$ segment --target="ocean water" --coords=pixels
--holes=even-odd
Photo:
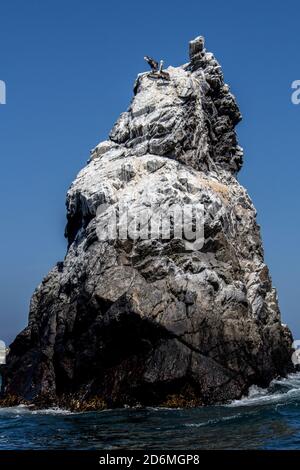
[[[161,409],[155,408],[106,410],[101,412],[75,413],[57,409],[33,411],[23,406],[0,409],[0,450],[15,449],[71,449],[94,450],[128,449],[166,450],[205,449],[300,449],[300,373],[273,382],[266,391],[253,387],[248,397],[227,405],[193,409]]]

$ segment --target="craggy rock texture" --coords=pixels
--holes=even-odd
[[[67,193],[67,235],[69,246],[65,260],[57,264],[37,289],[32,298],[28,326],[13,342],[8,360],[6,394],[42,404],[60,403],[75,409],[88,409],[129,405],[147,405],[188,406],[217,403],[241,397],[252,384],[267,386],[271,379],[291,371],[292,338],[289,329],[281,323],[277,299],[264,258],[256,212],[246,191],[237,181],[236,176],[242,164],[242,150],[237,143],[235,128],[241,117],[234,97],[224,82],[221,67],[211,53],[205,51],[203,37],[190,42],[190,62],[177,68],[169,67],[170,81],[150,79],[147,73],[139,74],[134,87],[135,96],[128,110],[122,114],[113,128],[107,141],[101,143],[93,150],[88,164],[79,174]],[[174,203],[184,204],[201,202],[205,206],[204,223],[205,242],[201,250],[189,251],[185,240],[101,240],[98,236],[109,222],[113,208],[124,199],[135,213],[148,206],[150,200],[163,209]]]

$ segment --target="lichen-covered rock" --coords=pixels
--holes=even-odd
[[[267,386],[273,378],[291,371],[292,338],[289,329],[281,323],[276,294],[264,259],[256,212],[246,191],[237,181],[236,175],[242,164],[242,150],[238,145],[234,128],[241,118],[235,99],[224,82],[221,68],[212,54],[205,51],[203,37],[190,42],[190,63],[180,67],[167,69],[171,80],[153,79],[146,73],[139,75],[135,84],[135,96],[128,110],[120,116],[107,141],[101,143],[93,150],[88,164],[78,175],[67,194],[67,236],[69,245],[65,260],[57,264],[37,289],[32,298],[28,326],[12,343],[7,365],[6,394],[38,403],[62,403],[74,409],[93,409],[106,406],[141,405],[192,406],[222,402],[242,396],[252,384]],[[141,214],[146,207],[153,221],[158,209],[167,216],[170,205],[199,204],[203,206],[204,241],[200,248],[191,250],[186,239],[102,237],[119,205],[125,201],[132,214]]]

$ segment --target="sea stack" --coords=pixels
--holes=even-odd
[[[236,179],[243,162],[243,152],[237,141],[235,127],[242,118],[236,101],[223,77],[221,68],[213,54],[206,51],[203,37],[198,37],[189,44],[190,60],[186,65],[166,68],[169,79],[150,77],[148,72],[139,74],[134,87],[134,97],[127,111],[121,114],[107,139],[94,148],[87,164],[72,184],[67,195],[67,228],[68,249],[64,261],[57,263],[32,296],[28,324],[11,345],[6,368],[6,398],[44,405],[63,405],[75,409],[90,409],[129,406],[197,406],[227,402],[245,395],[251,385],[266,386],[276,377],[292,372],[292,333],[281,322],[277,298],[264,257],[256,211],[246,191]],[[115,236],[102,236],[115,218],[120,223],[120,208],[125,200],[132,220],[135,214],[151,214],[146,226],[159,212],[167,217],[169,207],[203,206],[203,243],[198,246],[173,234],[168,238],[157,232],[157,237],[120,236],[118,224]],[[169,224],[174,228],[174,218]]]

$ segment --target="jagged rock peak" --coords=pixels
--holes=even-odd
[[[101,143],[93,150],[91,159],[100,156],[114,144],[124,151],[124,155],[142,156],[149,153],[177,160],[198,170],[220,172],[236,175],[242,164],[243,151],[237,142],[235,127],[242,117],[235,99],[229,90],[229,86],[224,83],[221,67],[212,54],[207,52],[204,47],[204,38],[200,36],[189,43],[190,63],[177,67],[169,66],[166,70],[171,80],[161,79],[156,79],[148,72],[139,74],[135,83],[134,89],[135,95],[128,110],[120,115],[110,134],[108,142]]]
[[[190,41],[189,46],[189,51],[190,61],[193,62],[198,56],[203,57],[203,56],[205,52],[204,46],[205,44],[205,40],[203,36],[199,36],[194,39],[195,40]]]

